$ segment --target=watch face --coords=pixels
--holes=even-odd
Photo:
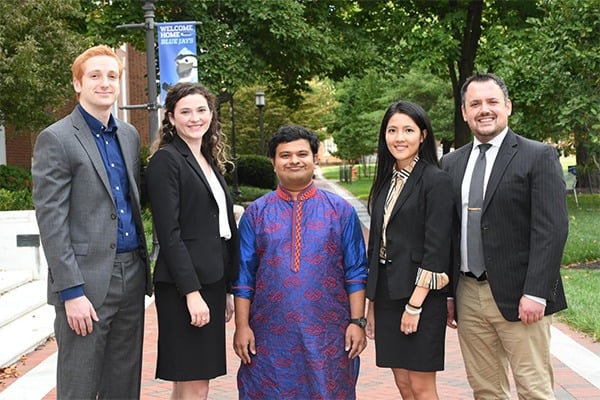
[[[351,323],[353,323],[361,327],[361,328],[365,328],[367,323],[367,322],[366,318],[362,317],[361,318],[351,319]]]

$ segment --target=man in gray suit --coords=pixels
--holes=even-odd
[[[48,302],[55,306],[56,316],[54,327],[58,347],[57,394],[58,399],[134,399],[140,396],[141,365],[144,319],[144,294],[151,294],[150,272],[140,209],[138,186],[140,163],[139,136],[134,127],[113,117],[111,110],[119,94],[119,81],[124,66],[113,50],[106,46],[96,46],[87,50],[77,57],[72,66],[73,84],[79,103],[72,113],[42,131],[35,144],[32,168],[33,182],[33,198],[42,242],[48,265]]]
[[[507,125],[512,106],[504,81],[492,74],[477,74],[467,79],[462,88],[462,113],[474,136],[474,141],[445,156],[442,165],[452,178],[458,215],[454,237],[456,253],[453,285],[456,301],[449,299],[448,325],[457,329],[469,382],[476,399],[511,399],[507,367],[512,370],[519,397],[529,399],[553,399],[553,377],[550,343],[551,314],[567,307],[560,274],[561,259],[568,232],[568,220],[563,172],[555,149],[549,145],[527,139],[514,133]]]

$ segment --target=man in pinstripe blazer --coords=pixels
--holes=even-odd
[[[452,178],[458,214],[455,239],[455,270],[453,284],[455,299],[449,299],[448,325],[457,328],[468,378],[476,399],[510,399],[508,371],[510,365],[520,399],[554,399],[550,343],[551,314],[567,307],[560,274],[560,265],[568,230],[568,221],[563,174],[556,150],[549,145],[527,139],[514,133],[507,125],[512,106],[504,81],[493,74],[477,74],[467,79],[461,90],[463,116],[474,136],[474,141],[445,156],[442,165]],[[468,266],[467,249],[468,236],[478,234],[467,232],[468,203],[471,178],[479,152],[478,144],[491,144],[483,156],[486,160],[480,230],[483,253],[480,266]],[[484,270],[475,275],[471,270]]]

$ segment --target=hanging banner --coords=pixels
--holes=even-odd
[[[166,93],[170,87],[179,82],[198,82],[198,77],[197,62],[195,22],[174,22],[170,23],[157,23],[158,41],[159,69],[160,82],[161,104],[164,104]]]

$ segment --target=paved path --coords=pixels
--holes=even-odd
[[[588,338],[571,330],[563,324],[556,323],[552,329],[552,344],[553,364],[555,372],[555,392],[557,400],[596,400],[600,399],[600,344],[594,343]],[[19,378],[1,378],[0,383],[0,400],[53,400],[57,398],[54,388],[56,353],[56,343],[51,340],[16,364],[14,372]],[[357,387],[357,396],[359,400],[387,400],[400,398],[394,384],[390,370],[376,368],[374,358],[374,345],[371,341],[361,356],[361,370]],[[455,330],[448,330],[446,341],[446,370],[438,374],[438,388],[441,399],[472,399],[472,393],[467,383]],[[147,309],[146,318],[143,369],[142,400],[168,399],[170,394],[170,383],[154,379],[156,356],[157,324],[154,304],[150,298]],[[228,375],[212,381],[209,397],[212,400],[230,400],[237,399],[235,376],[239,362],[230,345],[228,349]],[[369,226],[369,217],[363,204],[338,185],[324,180],[317,176],[317,184],[321,187],[338,193],[350,201],[357,210],[365,228]],[[231,321],[227,326],[228,343],[232,342],[234,326]],[[513,390],[513,399],[517,398]]]

